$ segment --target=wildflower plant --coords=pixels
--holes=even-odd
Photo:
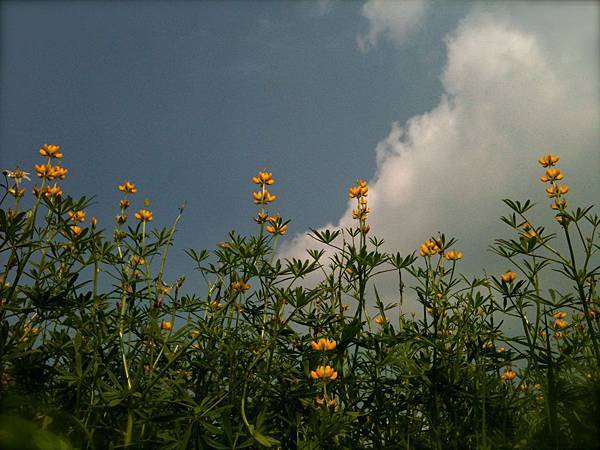
[[[150,201],[138,202],[139,187],[128,179],[115,187],[120,196],[113,220],[95,219],[90,198],[73,199],[60,185],[68,174],[60,146],[47,144],[39,150],[41,162],[33,167],[39,185],[23,169],[5,170],[0,212],[0,405],[0,447],[29,448],[28,435],[55,448],[471,448],[475,449],[595,447],[598,427],[590,418],[598,414],[599,319],[598,276],[598,219],[591,207],[567,209],[576,193],[568,189],[556,155],[541,157],[541,177],[554,219],[547,224],[533,222],[531,201],[503,200],[511,211],[503,219],[515,237],[496,240],[490,249],[506,261],[505,272],[470,279],[459,272],[464,255],[456,240],[441,234],[421,237],[423,243],[410,254],[389,253],[381,240],[371,235],[368,182],[360,180],[348,190],[355,222],[348,228],[311,231],[310,235],[319,248],[308,250],[305,259],[279,259],[276,245],[291,223],[274,213],[273,173],[263,170],[250,180],[257,187],[250,197],[257,207],[258,232],[248,237],[232,232],[213,250],[186,250],[204,290],[195,293],[183,277],[168,280],[164,271],[184,207],[169,228],[156,229]],[[397,296],[384,298],[378,285],[384,273],[397,278]],[[548,284],[559,275],[565,283]]]

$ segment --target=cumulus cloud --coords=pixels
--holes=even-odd
[[[370,0],[362,6],[362,15],[369,20],[369,28],[366,34],[358,36],[357,41],[358,46],[361,51],[367,51],[377,47],[378,42],[382,39],[386,39],[397,45],[404,43],[414,31],[418,29],[422,24],[426,15],[428,3],[424,0],[404,1],[376,0]]]
[[[511,14],[492,8],[475,8],[446,39],[447,64],[441,76],[444,92],[437,107],[402,124],[394,122],[388,135],[376,147],[377,171],[370,181],[369,204],[372,211],[369,220],[373,234],[385,239],[388,250],[410,253],[423,241],[438,231],[457,237],[465,254],[464,271],[481,275],[482,268],[506,270],[506,263],[495,259],[485,250],[495,237],[506,234],[506,228],[497,218],[502,212],[501,198],[532,198],[540,203],[538,209],[547,219],[548,228],[555,226],[539,181],[540,169],[536,161],[541,154],[551,151],[562,155],[561,166],[571,187],[570,197],[578,203],[590,204],[597,200],[600,192],[598,141],[600,137],[600,98],[598,86],[598,4],[569,6],[535,6],[525,9],[519,5]],[[316,248],[315,242],[300,234],[283,251],[284,256],[304,256],[305,248]],[[346,211],[339,221],[322,228],[346,227],[353,225],[350,202]],[[551,29],[542,25],[550,17],[554,19]]]

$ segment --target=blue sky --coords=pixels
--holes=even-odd
[[[566,168],[581,175],[571,183],[583,201],[594,201],[599,195],[597,52],[597,5],[450,3],[371,1],[365,2],[63,2],[5,2],[1,3],[0,128],[0,167],[31,167],[38,161],[37,150],[45,142],[62,145],[69,174],[63,186],[73,196],[96,194],[96,204],[90,210],[108,230],[112,229],[119,196],[115,186],[127,178],[139,185],[138,206],[148,196],[158,225],[169,225],[183,201],[188,204],[177,239],[174,273],[188,272],[191,266],[182,255],[182,248],[213,248],[232,228],[244,233],[254,232],[251,178],[260,167],[272,171],[278,183],[272,189],[279,197],[273,210],[292,220],[286,254],[302,254],[307,228],[348,223],[347,188],[359,178],[369,179],[373,187],[373,230],[405,254],[435,231],[449,231],[467,244],[468,254],[485,253],[502,210],[499,199],[511,195],[532,196],[543,202],[543,188],[535,184],[536,158],[549,151],[567,152]],[[482,256],[470,260],[473,270],[481,266]]]

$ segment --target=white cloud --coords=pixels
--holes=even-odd
[[[365,51],[376,48],[380,39],[386,39],[400,46],[413,32],[417,30],[422,23],[426,14],[428,3],[422,0],[403,1],[383,0],[370,0],[362,6],[362,15],[369,20],[369,31],[364,35],[358,36],[357,43],[360,50]]]
[[[482,266],[492,270],[503,270],[507,265],[486,252],[487,246],[507,230],[497,218],[504,213],[500,198],[532,198],[540,203],[538,209],[552,232],[559,231],[547,206],[542,184],[537,180],[542,171],[536,161],[541,154],[551,151],[562,155],[561,166],[571,187],[570,198],[577,204],[591,204],[600,196],[600,179],[597,175],[600,159],[597,145],[600,140],[600,96],[598,86],[598,4],[570,6],[532,6],[528,9],[517,4],[512,13],[499,12],[496,7],[475,9],[446,40],[447,65],[441,77],[445,93],[432,111],[412,118],[405,124],[393,123],[389,135],[376,146],[377,172],[370,181],[369,204],[372,211],[369,220],[373,234],[385,239],[387,249],[407,254],[415,250],[422,241],[438,231],[457,237],[465,254],[463,266],[467,272],[482,274]],[[304,256],[304,249],[318,247],[304,235],[299,235],[284,249],[283,256]],[[350,202],[347,210],[337,223],[322,228],[353,226]],[[544,27],[551,16],[552,27]]]

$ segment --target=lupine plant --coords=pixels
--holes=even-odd
[[[289,221],[269,212],[277,196],[271,192],[276,179],[265,169],[250,179],[258,187],[251,197],[257,207],[255,236],[241,236],[234,232],[214,250],[186,250],[205,291],[195,292],[185,285],[185,278],[167,279],[165,270],[183,207],[170,228],[152,229],[153,213],[147,200],[132,214],[138,188],[129,180],[116,187],[122,195],[114,224],[105,227],[88,213],[93,204],[89,198],[73,199],[59,185],[67,175],[60,146],[46,144],[38,151],[43,159],[34,169],[40,184],[30,187],[30,174],[19,168],[4,171],[0,215],[0,444],[1,448],[80,449],[130,448],[203,449],[277,448],[286,449],[352,448],[427,449],[598,448],[600,440],[597,419],[600,415],[600,301],[597,290],[600,220],[590,207],[569,209],[564,175],[557,166],[560,157],[549,154],[539,159],[557,233],[546,232],[547,225],[531,220],[532,201],[503,200],[510,211],[502,220],[512,229],[513,239],[497,239],[490,249],[507,263],[507,272],[470,278],[459,273],[463,253],[443,234],[428,237],[416,251],[405,255],[384,251],[384,241],[370,236],[368,184],[361,179],[349,189],[355,227],[310,231],[315,244],[304,259],[281,259],[277,252],[277,240],[287,232]],[[384,272],[397,278],[397,296],[383,299],[377,285]]]

